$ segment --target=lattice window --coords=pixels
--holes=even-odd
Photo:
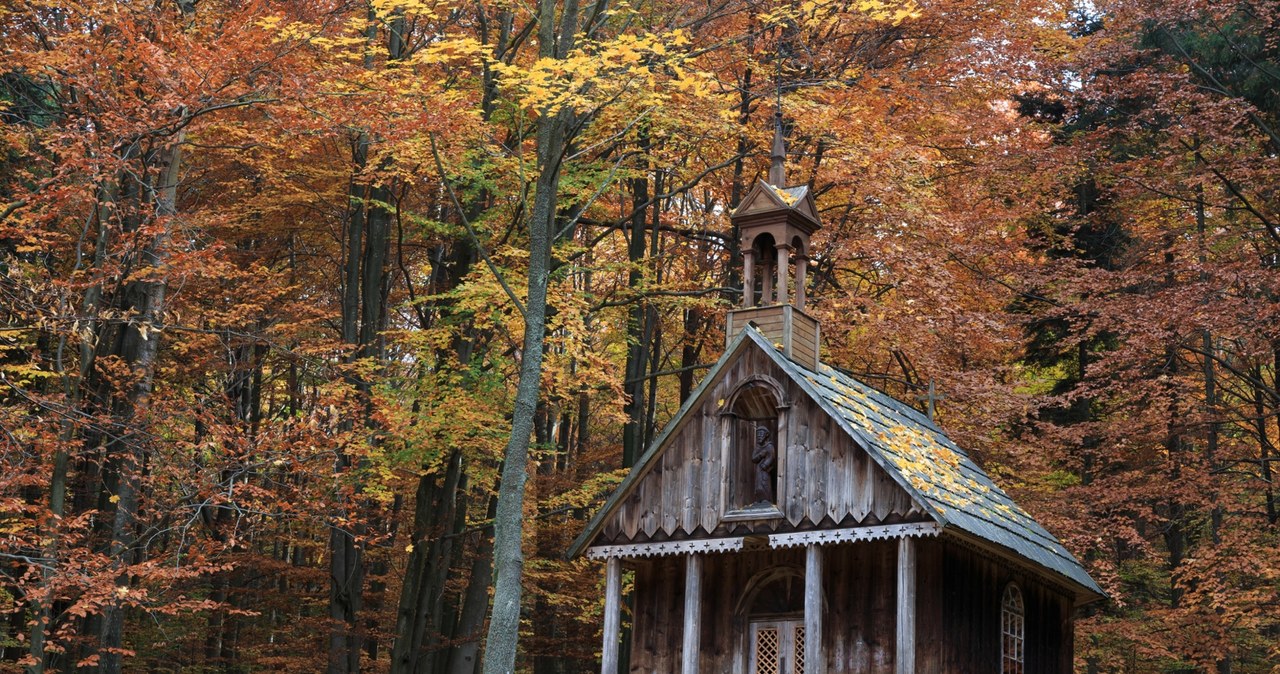
[[[1011,582],[1005,589],[1002,600],[1001,618],[1002,640],[1002,674],[1024,674],[1025,652],[1025,616],[1024,605],[1021,590]]]
[[[757,630],[756,643],[756,658],[758,674],[779,674],[778,668],[779,656],[779,629],[771,627],[762,627]]]
[[[804,674],[805,670],[805,629],[803,625],[797,625],[794,630],[794,638],[793,661],[795,664],[793,674]]]

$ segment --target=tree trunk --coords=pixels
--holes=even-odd
[[[624,390],[627,396],[624,411],[626,417],[622,440],[623,448],[622,467],[631,467],[645,450],[643,445],[645,377],[648,358],[648,305],[637,296],[644,275],[642,267],[646,255],[647,211],[645,204],[649,202],[648,164],[642,160],[640,168],[645,174],[630,181],[633,205],[628,246],[628,290],[633,299],[628,318],[627,329],[628,352],[624,370]]]
[[[69,457],[68,450],[77,433],[77,424],[68,419],[63,422],[51,472],[49,502],[50,509],[49,530],[49,543],[45,551],[45,558],[57,561],[60,538],[59,532],[65,512]],[[52,625],[53,615],[52,609],[53,597],[37,597],[32,603],[33,616],[28,652],[34,661],[27,668],[28,674],[42,674],[51,663],[52,653],[45,653],[46,635]],[[97,344],[95,339],[80,339],[78,370],[75,380],[66,380],[67,408],[77,409],[81,402],[81,393],[93,370],[97,353]],[[99,194],[93,218],[98,222],[91,268],[99,268],[106,259],[110,228],[109,224],[111,205],[116,197],[112,190],[104,189]],[[87,289],[80,307],[80,316],[97,316],[100,309],[103,287],[95,284]],[[54,572],[47,568],[42,570],[45,585]],[[59,348],[58,367],[61,371],[61,359],[65,337]],[[76,272],[83,268],[77,260]]]
[[[510,438],[505,451],[494,526],[494,553],[495,586],[483,666],[483,674],[512,674],[515,669],[520,622],[523,563],[522,547],[525,485],[527,480],[528,452],[540,390],[552,237],[555,229],[557,194],[563,151],[571,118],[570,111],[561,110],[552,114],[547,110],[538,118],[536,136],[538,174],[533,206],[529,220],[529,247],[528,291],[524,319],[525,329]],[[564,58],[572,48],[578,20],[578,0],[566,0],[558,44],[556,39],[555,0],[541,0],[539,7],[539,49],[541,58]]]
[[[397,611],[396,638],[393,644],[391,674],[415,674],[425,670],[421,663],[430,662],[429,654],[423,651],[425,641],[438,642],[438,635],[428,634],[439,628],[440,620],[439,608],[442,601],[454,537],[449,529],[453,524],[463,466],[461,450],[455,449],[449,460],[443,484],[438,486],[434,474],[420,477],[416,498],[412,546]]]
[[[475,674],[478,670],[478,657],[484,619],[489,600],[489,591],[492,574],[492,537],[480,534],[472,563],[469,582],[455,633],[455,645],[449,652],[447,674]]]
[[[134,536],[141,486],[139,482],[145,461],[144,450],[140,440],[126,438],[119,467],[116,508],[111,529],[110,555],[118,575],[116,579],[116,597],[105,607],[99,638],[99,667],[102,674],[119,674],[122,665],[123,627],[125,609],[123,601],[130,589],[131,579],[126,568],[133,561]],[[133,282],[128,295],[136,295],[137,316],[125,332],[122,353],[134,378],[126,398],[122,418],[137,418],[149,405],[160,336],[157,326],[161,324],[167,286],[163,273],[156,273],[159,278]],[[176,190],[181,157],[182,134],[178,134],[167,149],[157,177],[159,183],[155,188],[156,217],[164,221],[164,226],[143,254],[143,269],[161,270],[169,256],[169,235],[176,209]]]
[[[550,255],[550,238],[554,223],[556,192],[558,185],[560,156],[565,134],[565,121],[557,115],[540,119],[538,125],[538,162],[541,170],[530,224],[530,254],[527,300],[525,306],[525,331],[510,439],[505,451],[495,522],[494,545],[495,588],[483,670],[485,674],[510,674],[514,672],[519,629],[522,588],[523,557],[521,548],[523,535],[523,505],[528,463],[528,452],[540,388]],[[543,16],[549,16],[555,5],[550,0],[543,0]]]

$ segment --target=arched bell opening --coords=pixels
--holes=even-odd
[[[774,305],[774,281],[776,274],[776,240],[772,234],[765,232],[754,236],[749,247],[744,253],[744,307]]]
[[[744,308],[791,304],[803,310],[806,295],[809,243],[806,235],[798,234],[780,240],[769,231],[760,231],[749,239],[749,244],[744,250],[743,304]]]

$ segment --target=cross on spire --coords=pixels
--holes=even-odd
[[[918,400],[927,402],[927,417],[931,422],[935,420],[936,406],[937,401],[946,400],[946,396],[937,393],[934,380],[930,379],[926,394],[915,397]]]

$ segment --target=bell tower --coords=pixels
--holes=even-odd
[[[753,324],[789,358],[813,370],[818,368],[820,333],[818,322],[804,312],[810,236],[821,227],[813,197],[807,185],[786,187],[785,160],[786,155],[781,116],[779,111],[775,116],[775,129],[768,180],[759,180],[730,217],[740,234],[740,249],[744,260],[743,273],[742,306],[729,313],[725,339],[732,340],[748,322]]]

